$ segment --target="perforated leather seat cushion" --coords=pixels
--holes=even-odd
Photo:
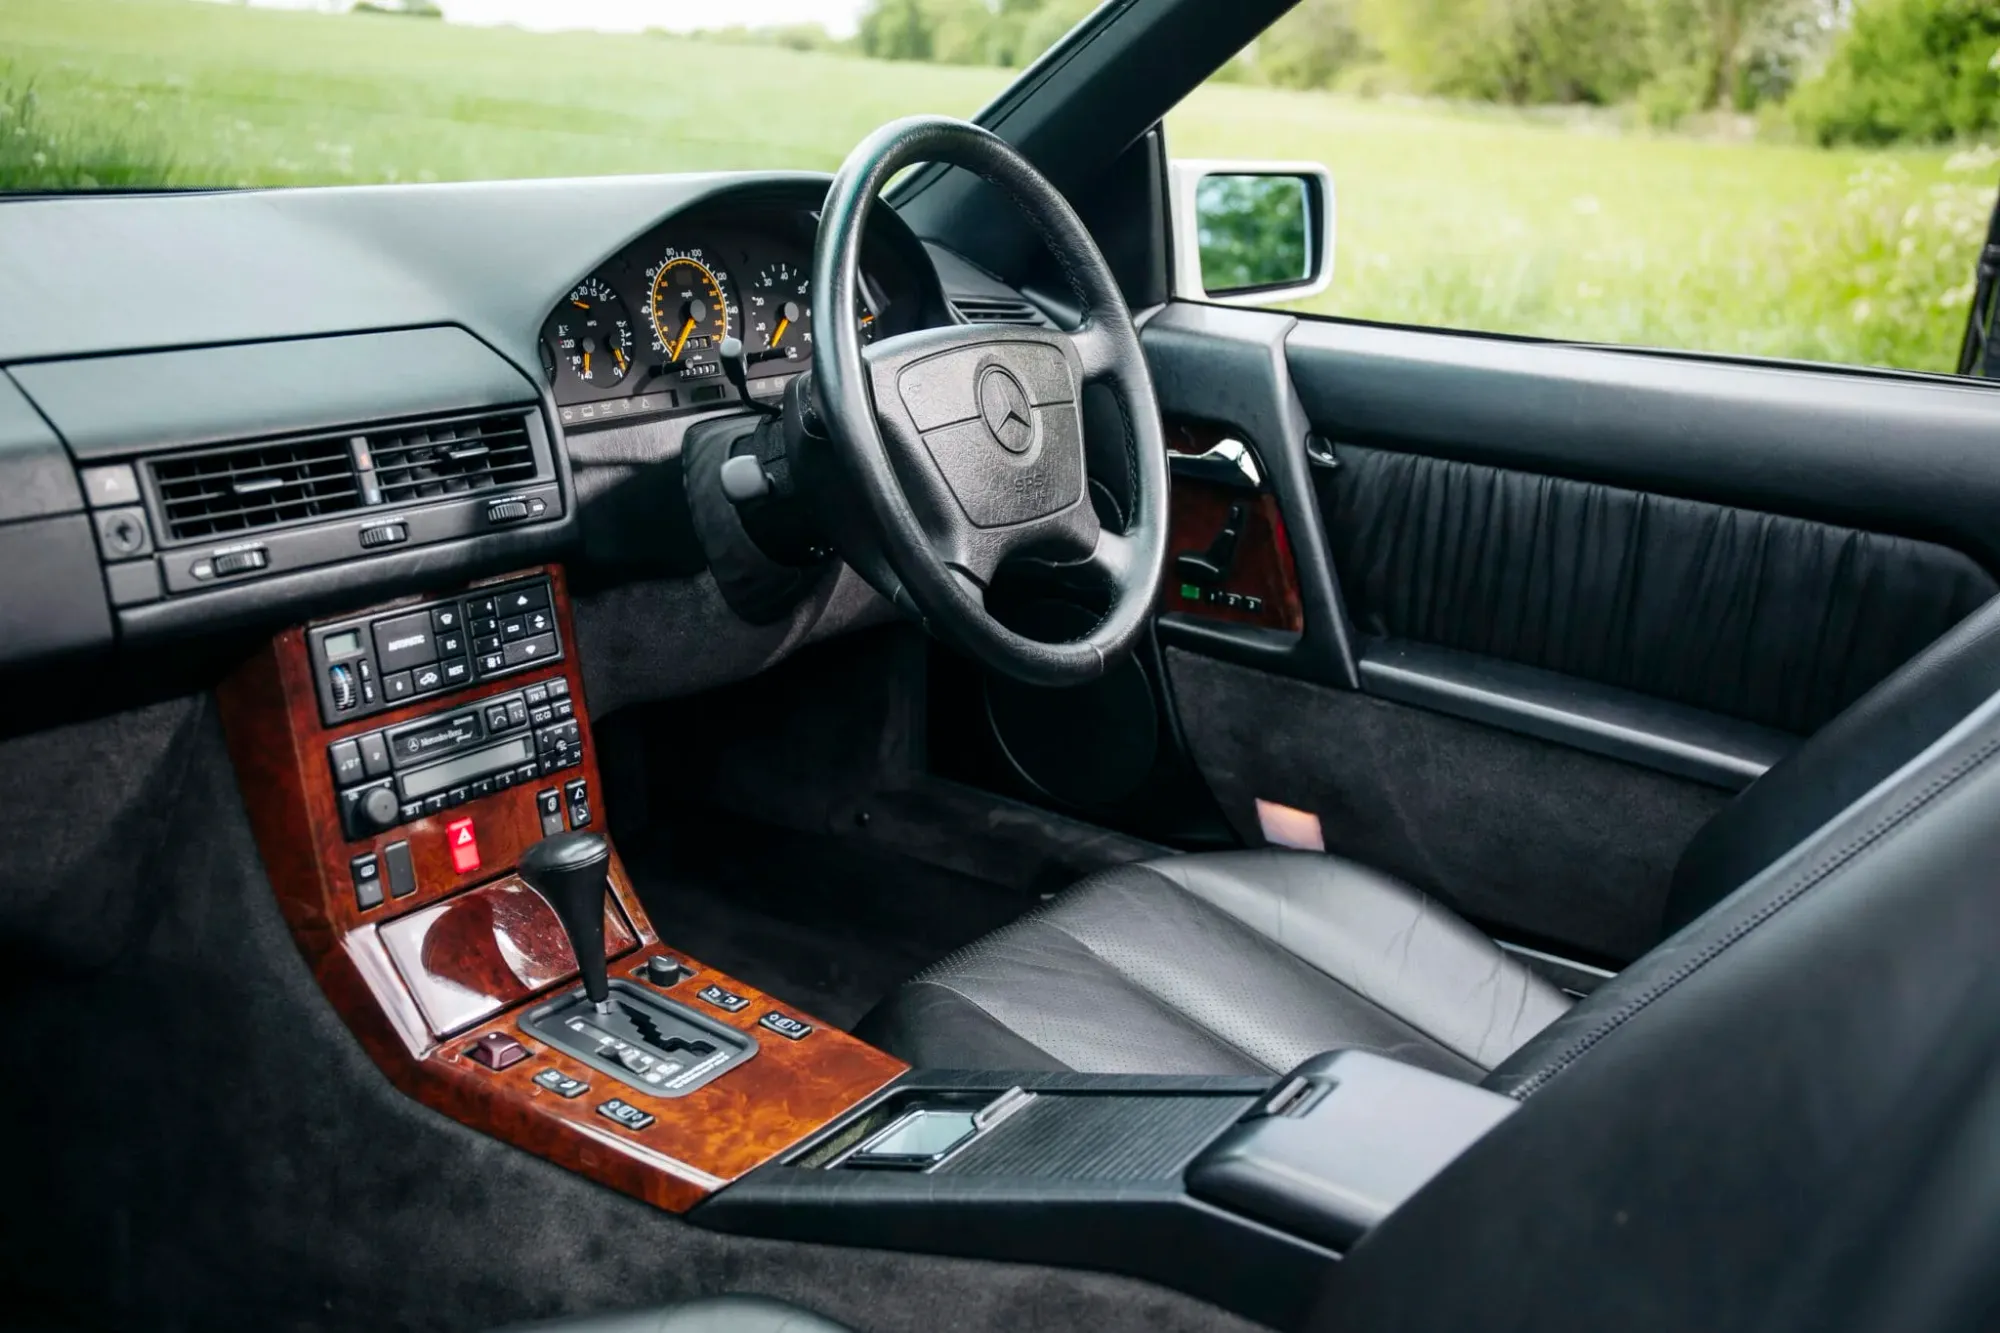
[[[1299,852],[1257,851],[1181,856],[1115,868],[1087,878],[1031,914],[959,951],[913,979],[865,1018],[856,1033],[921,1068],[1062,1069],[1107,1073],[1280,1073],[1311,1055],[1343,1046],[1365,1049],[1475,1081],[1567,1009],[1568,998],[1440,905],[1401,882],[1338,858]]]

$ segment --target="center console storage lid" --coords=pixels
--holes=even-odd
[[[1234,1126],[1189,1165],[1185,1177],[1189,1194],[1235,1213],[1335,1249],[1346,1249],[1518,1106],[1511,1098],[1361,1050],[1346,1050],[1317,1056],[1298,1067],[1251,1117]]]

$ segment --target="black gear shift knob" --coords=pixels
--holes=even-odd
[[[609,889],[610,844],[599,833],[569,832],[546,837],[523,852],[516,869],[523,879],[546,899],[555,910],[569,936],[587,995],[599,1012],[609,1011],[608,980],[605,953],[605,899]]]

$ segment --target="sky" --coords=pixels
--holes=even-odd
[[[435,0],[448,21],[482,26],[508,24],[534,30],[584,29],[635,33],[651,27],[676,30],[735,25],[760,27],[818,20],[837,36],[851,35],[866,0]],[[283,8],[346,9],[352,0],[247,0],[252,4]]]

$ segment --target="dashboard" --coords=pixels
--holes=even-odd
[[[539,355],[565,430],[724,404],[738,397],[724,375],[720,352],[724,338],[740,340],[751,397],[774,400],[811,359],[814,336],[811,283],[817,212],[790,200],[764,199],[674,218],[650,230],[595,267],[564,293],[543,323]],[[913,263],[907,249],[886,238],[864,257],[862,289],[853,315],[863,342],[947,320],[927,263]]]
[[[171,644],[176,652],[227,651],[226,631],[260,629],[504,570],[579,555],[611,581],[684,578],[699,567],[671,469],[635,465],[673,460],[689,422],[737,401],[718,355],[725,335],[744,341],[752,397],[776,396],[811,357],[810,262],[827,176],[766,172],[346,188],[11,199],[0,204],[0,307],[38,310],[36,320],[0,320],[0,670],[34,667],[66,680],[64,661]],[[986,280],[882,207],[870,216],[857,318],[870,338],[954,322],[954,306]]]

